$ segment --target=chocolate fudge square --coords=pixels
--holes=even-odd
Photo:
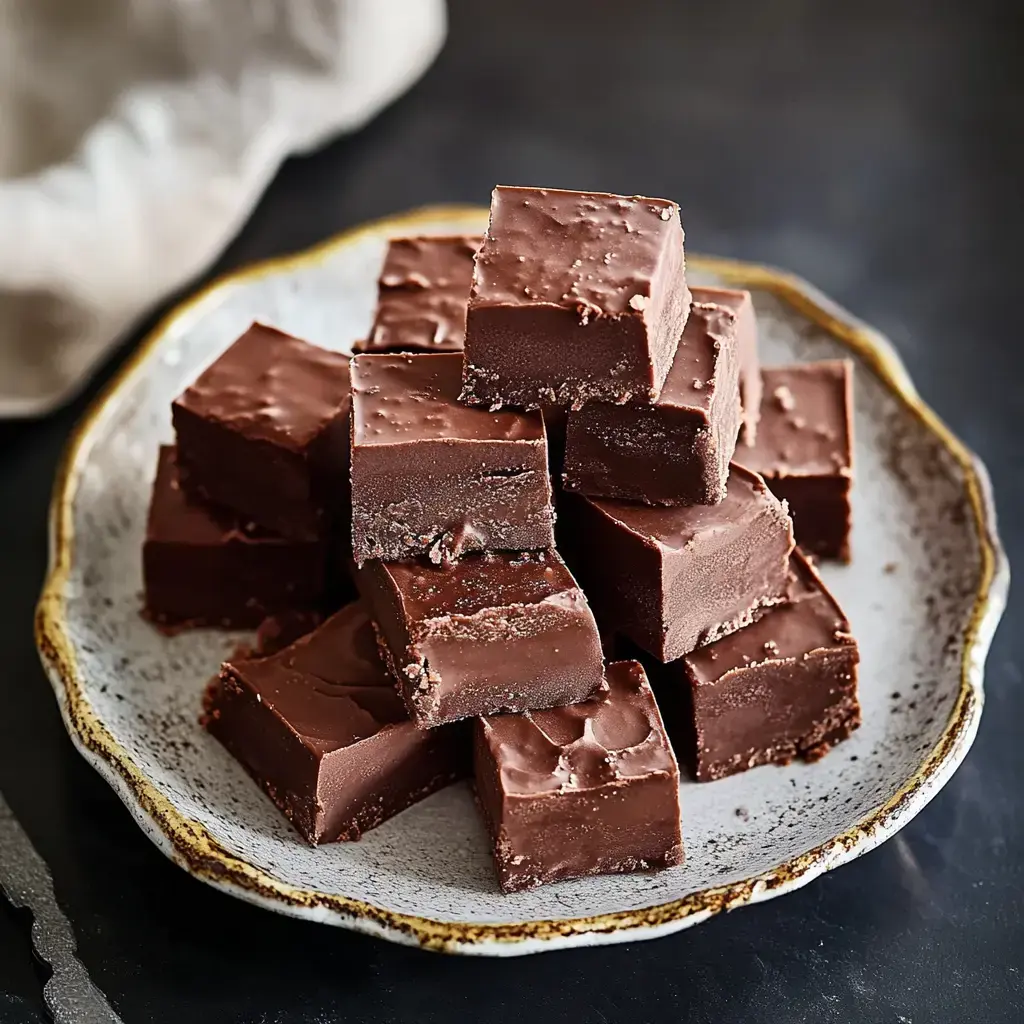
[[[354,840],[407,807],[462,776],[469,766],[469,737],[459,726],[425,732],[411,724],[378,653],[372,624],[365,609],[357,603],[346,606],[307,636],[271,656],[226,662],[206,698],[205,726],[241,763],[295,827],[313,845],[340,840]]]
[[[190,501],[180,486],[173,446],[160,448],[142,555],[146,615],[156,624],[176,629],[190,627],[255,628],[268,614],[286,609],[313,608],[326,597],[326,547],[320,540],[283,538],[251,527],[234,514]]]
[[[355,353],[425,352],[461,352],[464,346],[466,313],[473,272],[473,258],[482,241],[480,237],[452,236],[391,239],[378,285],[378,302],[372,327],[368,339],[355,342]]]
[[[793,546],[792,523],[782,503],[773,495],[758,475],[732,464],[726,498],[718,505],[655,507],[563,493],[560,509],[560,547],[591,602],[600,628],[623,636],[665,663],[747,624],[759,610],[785,598],[789,556]]]
[[[497,411],[469,407],[458,403],[462,360],[458,354],[398,354],[356,356],[352,369],[352,550],[357,565],[369,559],[396,560],[425,555],[438,562],[479,550],[529,550],[553,547],[553,511],[544,425],[540,412]]]
[[[575,703],[589,698],[603,680],[601,641],[588,602],[556,552],[523,553],[490,553],[471,555],[442,568],[427,562],[367,562],[356,572],[356,581],[376,620],[383,652],[412,718],[424,729],[465,717]]]
[[[655,403],[613,404],[593,401],[569,413],[563,482],[567,489],[590,495],[658,505],[716,504],[724,498],[729,468],[741,422],[737,320],[731,307],[709,302],[694,302],[661,395]]]
[[[833,360],[763,370],[764,394],[756,445],[739,445],[735,458],[745,466],[761,474],[774,493],[788,502],[798,544],[817,557],[850,561],[851,500],[853,455],[852,394],[852,364],[847,360]]]
[[[759,360],[756,316],[750,291],[703,286],[692,286],[691,291],[694,304],[708,304],[728,307],[735,315],[734,333],[739,364],[740,391],[743,414],[740,438],[748,444],[755,442],[762,398],[762,383]]]
[[[766,763],[785,764],[797,757],[815,761],[860,725],[860,710],[857,697],[858,649],[844,613],[807,560],[797,551],[792,557],[792,577],[787,602],[771,609],[749,626],[686,656],[652,676],[680,760],[694,764],[698,781],[711,781]],[[681,692],[678,718],[660,698],[669,688]]]
[[[345,355],[331,352],[256,322],[173,403],[172,412],[183,484],[191,496],[229,508],[267,530],[293,537],[324,536],[334,516],[342,516],[347,505],[350,385],[349,360]]]
[[[689,313],[690,297],[684,274],[683,233],[677,205],[665,200],[557,190],[497,186],[492,195],[489,226],[476,260],[467,318],[463,401],[492,407],[513,406],[536,408],[546,404],[578,407],[587,401],[652,401],[658,399]]]
[[[682,862],[678,769],[644,670],[637,662],[618,662],[607,667],[607,685],[590,700],[573,706],[477,719],[474,725],[474,764],[478,801],[494,844],[494,857],[501,888],[505,893],[527,889],[561,879],[668,867]]]

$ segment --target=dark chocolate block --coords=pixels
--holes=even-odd
[[[372,623],[362,605],[350,604],[327,620],[316,631],[269,657],[225,663],[206,700],[205,726],[237,758],[302,835],[312,844],[354,839],[415,802],[462,776],[468,766],[468,737],[459,726],[429,731],[417,729],[410,721],[378,654]]]
[[[661,669],[652,669],[656,691],[680,760],[693,764],[698,780],[710,781],[766,763],[786,764],[797,756],[813,762],[860,725],[860,711],[857,696],[858,649],[844,614],[806,559],[795,551],[792,561],[793,572],[787,603],[772,608],[752,624]]]
[[[719,304],[694,302],[660,398],[655,403],[619,405],[594,401],[569,412],[563,482],[566,488],[583,494],[661,505],[717,504],[724,498],[729,467],[741,421],[736,315],[731,308]]]
[[[473,258],[482,241],[479,237],[417,237],[391,240],[378,285],[378,304],[369,338],[354,345],[355,353],[423,352],[461,352],[464,346],[466,313],[473,272]]]
[[[350,383],[349,359],[261,324],[254,324],[172,404],[183,485],[191,496],[227,507],[267,529],[293,538],[326,535],[333,517],[343,515],[347,505]]]
[[[643,668],[637,662],[618,662],[607,667],[607,685],[589,701],[568,707],[478,719],[474,726],[474,760],[479,804],[491,834],[500,887],[508,893],[563,879],[598,874],[661,868],[682,863],[678,768]]]
[[[693,302],[715,304],[729,307],[735,313],[735,337],[739,366],[740,390],[743,414],[740,438],[748,444],[755,442],[762,398],[762,383],[758,351],[757,326],[751,294],[747,291],[701,286],[693,286],[691,290]]]
[[[242,628],[257,627],[267,614],[290,608],[309,608],[325,598],[326,544],[316,539],[289,539],[251,528],[232,513],[191,502],[179,486],[174,447],[166,446],[160,449],[142,555],[146,614],[154,623],[176,629],[199,626]]]
[[[553,547],[553,514],[544,427],[541,414],[512,411],[491,412],[458,403],[462,360],[458,354],[361,355],[352,362],[353,418],[351,463],[353,556],[358,564],[369,559],[398,560],[425,554],[437,562],[478,550],[527,550]]]
[[[764,392],[757,442],[754,446],[739,445],[735,460],[761,474],[776,495],[788,502],[798,544],[818,557],[850,561],[850,547],[853,428],[852,419],[852,364],[844,359],[763,370]]]
[[[690,298],[684,275],[683,234],[677,205],[665,200],[557,190],[498,186],[492,194],[489,226],[476,261],[467,319],[463,400],[474,404],[536,408],[546,403],[577,407],[590,400],[618,402],[658,399],[689,312]]]
[[[470,716],[570,704],[587,699],[602,684],[602,644],[587,600],[555,551],[523,554],[489,553],[468,556],[446,567],[436,567],[426,562],[367,562],[357,571],[356,580],[376,619],[385,656],[412,717],[423,728]]]
[[[788,575],[788,559],[793,546],[792,524],[782,504],[773,496],[759,476],[732,464],[726,499],[719,504],[660,508],[564,493],[560,511],[560,546],[590,600],[601,628],[623,635],[665,663],[747,624],[759,609],[783,599]]]

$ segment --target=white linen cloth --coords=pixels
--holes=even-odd
[[[444,0],[0,0],[0,418],[42,414],[71,397],[105,353],[157,302],[206,268],[239,228],[284,158],[363,124],[419,77],[438,53],[446,31]]]

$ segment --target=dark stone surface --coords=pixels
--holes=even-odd
[[[357,136],[286,166],[218,269],[297,248],[367,218],[435,200],[484,202],[495,181],[643,192],[680,199],[692,250],[769,261],[801,273],[894,338],[924,396],[990,466],[1011,560],[1024,555],[1024,465],[1019,448],[1024,406],[1015,301],[1021,274],[1024,69],[1018,3],[950,0],[824,4],[803,0],[695,4],[582,0],[494,5],[457,0],[448,48],[418,89]],[[32,611],[46,564],[46,507],[56,462],[84,401],[40,423],[0,424],[0,787],[48,862],[93,976],[128,1022],[522,1021],[524,1015],[555,1021],[833,1022],[1018,1021],[1024,996],[1024,807],[1022,803],[1024,687],[1023,603],[1014,597],[989,659],[986,712],[974,750],[934,803],[890,843],[798,892],[659,941],[501,962],[443,958],[271,915],[204,888],[162,858],[66,738],[31,640]],[[16,919],[0,906],[0,1020],[32,1020],[40,1002],[27,945]]]

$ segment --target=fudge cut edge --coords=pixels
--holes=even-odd
[[[792,574],[788,601],[767,611],[753,625],[720,641],[740,653],[740,660],[722,651],[729,664],[718,678],[701,679],[697,665],[707,663],[715,651],[715,645],[688,655],[667,669],[668,674],[680,668],[679,678],[666,680],[666,684],[686,690],[684,705],[690,721],[685,733],[694,744],[690,754],[699,781],[711,781],[763,764],[786,764],[797,757],[815,762],[860,726],[861,715],[857,692],[858,647],[850,632],[849,621],[811,563],[797,548],[791,558]],[[724,728],[733,748],[714,752],[713,727]],[[811,619],[801,639],[796,619],[802,614]],[[785,638],[786,649],[781,651],[774,637]],[[754,724],[749,713],[752,707],[760,709]]]
[[[486,603],[471,613],[441,612],[414,619],[408,614],[401,589],[387,563],[371,560],[355,570],[360,591],[374,611],[379,647],[413,721],[423,729],[467,717],[573,703],[587,699],[603,682],[603,657],[599,635],[590,606],[566,568],[566,586],[522,603],[511,600],[504,605]],[[552,661],[551,649],[561,650],[564,661]],[[543,556],[565,568],[556,554]],[[470,555],[474,560],[491,556]]]
[[[785,506],[774,496],[760,477],[751,473],[755,480],[755,491],[768,499],[745,530],[720,550],[728,560],[731,571],[722,573],[709,559],[700,560],[695,573],[686,552],[663,548],[664,569],[663,618],[666,626],[660,651],[654,651],[662,661],[671,661],[746,626],[763,610],[784,601],[789,574],[789,559],[794,547],[793,524]],[[671,609],[689,605],[696,613],[674,628],[668,626]]]
[[[493,193],[490,225],[477,259],[468,311],[462,401],[494,407],[515,405],[533,409],[548,404],[578,407],[591,399],[618,402],[658,399],[689,312],[690,294],[685,282],[684,237],[677,206],[661,200],[555,190],[516,189],[499,186]],[[650,282],[640,284],[628,307],[610,313],[583,294],[575,297],[572,286],[561,295],[530,298],[535,294],[527,283],[512,297],[511,287],[488,298],[482,294],[481,269],[502,252],[493,234],[498,202],[507,196],[530,193],[606,203],[632,201],[663,204],[666,227]],[[613,256],[614,244],[608,240],[606,257]]]
[[[452,441],[425,439],[414,443],[378,446],[370,451],[355,445],[352,455],[353,504],[352,525],[352,551],[357,565],[369,560],[397,561],[425,554],[434,562],[448,561],[467,553],[490,550],[528,551],[554,547],[554,517],[546,448],[544,441]],[[409,460],[415,458],[415,469],[409,470]]]
[[[569,414],[563,483],[566,489],[591,496],[661,505],[716,504],[724,499],[729,468],[741,422],[738,353],[736,349],[736,318],[730,307],[694,302],[661,397],[656,403],[619,405],[593,402]],[[722,316],[729,322],[729,337],[719,336]]]
[[[467,552],[490,550],[528,551],[553,547],[554,512],[547,466],[547,441],[543,418],[539,413],[493,412],[466,407],[457,402],[462,362],[457,354],[370,354],[354,359],[351,474],[353,498],[352,549],[357,565],[371,559],[395,561],[426,554],[435,562],[449,561]]]
[[[732,464],[730,480],[743,479],[766,501],[745,529],[726,545],[716,545],[716,552],[728,555],[725,571],[699,556],[695,541],[680,548],[667,545],[654,536],[635,530],[616,518],[613,499],[593,499],[566,491],[561,508],[567,558],[593,605],[600,627],[624,636],[661,661],[670,662],[747,624],[760,610],[783,600],[788,578],[788,559],[793,547],[792,522],[783,506],[757,474]],[[653,514],[673,515],[675,509],[649,510]],[[736,581],[738,588],[723,588],[722,581]],[[600,566],[590,552],[601,551]],[[753,554],[760,556],[756,566],[749,565]],[[683,607],[692,611],[685,615],[677,611]]]
[[[736,335],[742,409],[740,439],[747,444],[754,444],[760,416],[763,388],[758,348],[758,330],[752,295],[746,290],[705,286],[692,286],[691,291],[694,303],[708,302],[726,305],[736,313]]]

